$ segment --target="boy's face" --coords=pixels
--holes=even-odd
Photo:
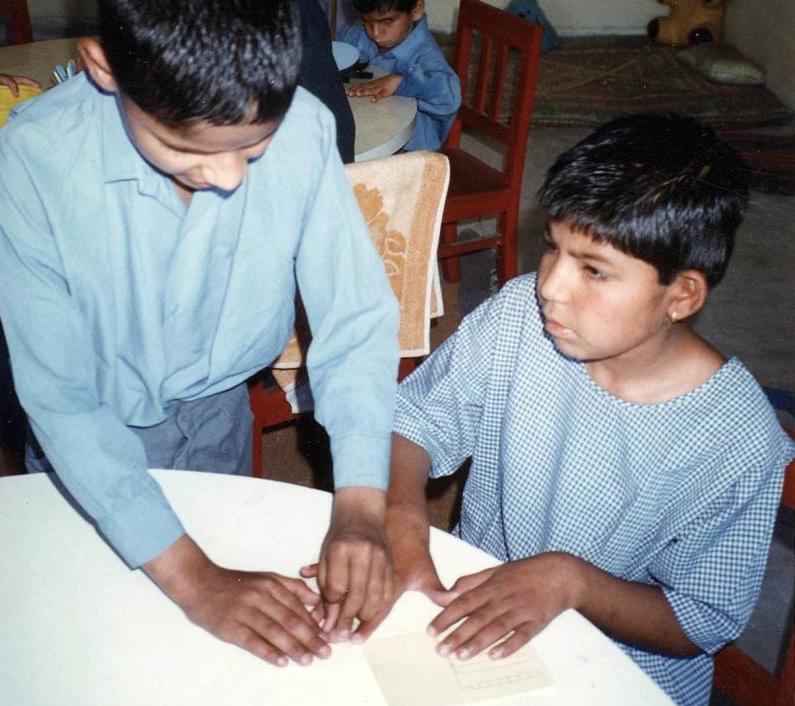
[[[603,362],[637,364],[656,357],[671,328],[668,314],[671,297],[669,287],[660,284],[657,269],[644,261],[626,254],[607,243],[597,243],[588,234],[573,230],[565,223],[551,222],[548,227],[547,239],[548,245],[539,265],[537,290],[546,332],[564,355],[586,362]]]
[[[401,12],[396,10],[379,11],[361,14],[361,21],[369,38],[377,45],[380,52],[387,52],[400,44],[412,30],[414,23],[420,20],[424,10],[423,2],[419,2],[411,12]]]
[[[228,192],[237,188],[247,173],[248,164],[262,155],[267,148],[280,121],[223,126],[218,126],[203,122],[181,127],[169,127],[141,109],[130,99],[121,95],[120,100],[129,136],[142,156],[157,169],[170,176],[181,186],[189,191],[214,188]]]

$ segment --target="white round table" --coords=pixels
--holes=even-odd
[[[355,123],[355,143],[354,148],[356,162],[391,156],[406,144],[413,135],[417,110],[416,99],[402,96],[393,96],[373,102],[370,96],[348,97]],[[385,75],[384,71],[376,67],[370,67],[366,70],[372,72],[375,78]],[[370,79],[350,79],[345,88]]]
[[[190,623],[141,571],[129,571],[88,522],[66,500],[48,474],[0,478],[0,537],[3,541],[0,568],[0,703],[18,706],[222,706],[304,706],[381,706],[386,703],[364,653],[366,646],[334,645],[332,657],[304,668],[293,665],[279,669],[217,639]],[[215,562],[238,569],[271,570],[297,576],[298,567],[315,559],[330,516],[330,494],[276,481],[181,471],[152,471],[187,529]],[[560,615],[531,644],[554,680],[554,686],[498,702],[503,705],[628,706],[672,706],[669,698],[612,642],[574,610]],[[452,582],[457,576],[494,565],[495,559],[447,534],[433,530],[432,550],[443,581]],[[422,631],[438,609],[419,593],[406,593],[369,642]]]

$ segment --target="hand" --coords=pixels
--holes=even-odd
[[[8,87],[11,91],[14,97],[19,97],[19,85],[28,85],[41,88],[41,85],[36,81],[28,77],[0,73],[0,84]]]
[[[441,641],[436,650],[443,656],[454,654],[461,659],[467,659],[503,638],[508,638],[489,650],[489,656],[495,659],[510,656],[542,630],[552,619],[565,610],[576,605],[579,583],[577,573],[579,559],[563,553],[548,553],[502,565],[460,578],[450,591],[457,596],[430,624],[429,631],[434,635],[440,634],[462,619],[462,623]]]
[[[319,596],[308,588],[303,581],[269,572],[245,572],[226,569],[213,564],[193,541],[186,535],[145,565],[144,570],[185,612],[192,621],[221,639],[243,648],[277,666],[286,666],[289,658],[301,665],[309,665],[314,655],[323,659],[330,655],[330,647],[322,637],[320,628],[305,606],[315,606],[319,601]]]
[[[322,615],[324,631],[335,641],[351,638],[354,617],[365,624],[379,614],[392,592],[392,559],[384,531],[385,493],[378,489],[359,487],[347,487],[336,491],[331,523],[322,547],[318,563],[300,570],[304,577],[316,576],[323,599],[323,606],[316,616]],[[361,641],[362,636],[358,636],[355,641]]]
[[[347,89],[347,96],[372,96],[371,101],[375,102],[379,100],[393,95],[397,90],[402,80],[402,76],[397,74],[390,74],[383,77],[354,85]]]

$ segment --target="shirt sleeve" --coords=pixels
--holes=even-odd
[[[323,131],[322,166],[316,177],[314,193],[307,206],[303,233],[296,257],[297,281],[312,334],[312,340],[307,355],[307,365],[315,406],[315,416],[329,433],[336,487],[356,485],[387,488],[391,430],[393,422],[399,349],[397,339],[399,316],[397,304],[380,257],[376,251],[334,146],[333,129],[325,113],[320,116]]]
[[[496,346],[506,287],[502,292],[483,303],[463,320],[457,330],[410,376],[399,386],[394,431],[425,449],[432,461],[431,478],[453,474],[473,453],[478,439],[480,423],[487,394],[493,351]]]
[[[99,374],[89,320],[73,300],[50,223],[58,216],[43,205],[40,195],[48,193],[45,180],[33,180],[25,167],[26,163],[5,140],[0,161],[0,295],[0,313],[7,338],[17,392],[37,438],[60,479],[79,505],[93,518],[102,533],[130,567],[137,567],[160,553],[183,534],[183,529],[155,480],[148,475],[144,446],[98,395],[96,381]],[[50,193],[58,193],[54,185]]]
[[[441,146],[448,134],[461,103],[461,95],[459,78],[447,63],[441,52],[422,52],[404,71],[396,95],[414,97],[417,101],[417,114],[414,137],[406,146],[406,150],[417,149],[436,150]]]
[[[678,536],[674,537],[649,567],[650,576],[663,590],[681,627],[691,640],[710,655],[741,634],[756,601],[764,573],[776,513],[779,503],[784,468],[793,455],[792,445],[775,422],[754,444],[743,442],[724,446],[720,457],[714,459],[716,484],[721,477],[735,478]]]

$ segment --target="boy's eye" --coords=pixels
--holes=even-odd
[[[608,274],[590,265],[585,265],[584,268],[589,277],[594,279],[601,280],[607,279]]]

